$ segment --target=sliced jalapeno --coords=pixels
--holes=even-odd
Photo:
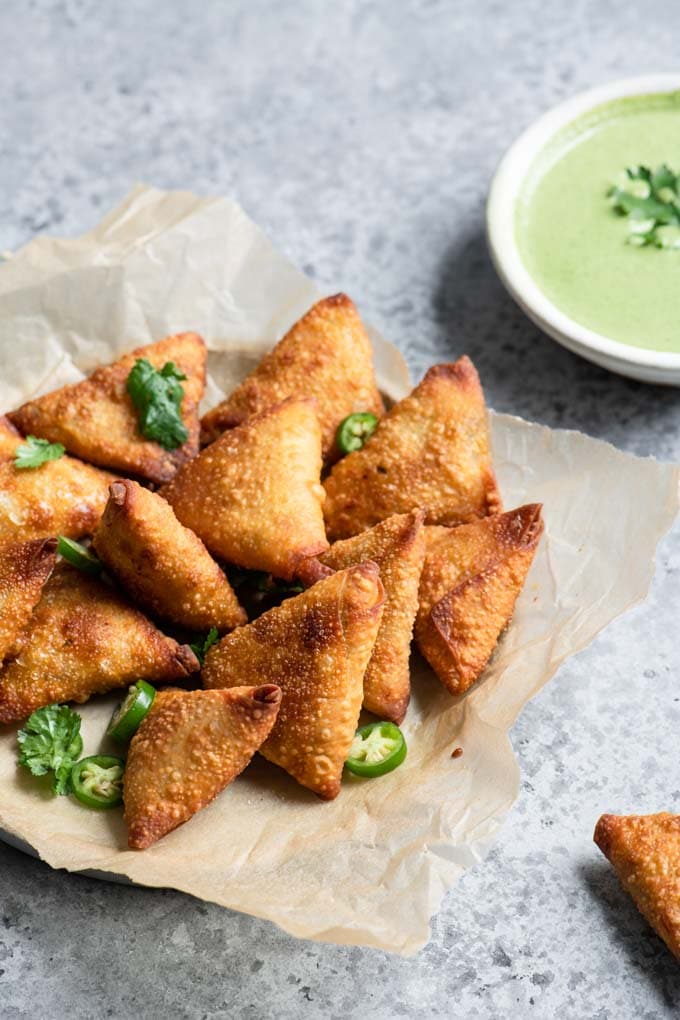
[[[103,567],[101,561],[88,549],[80,543],[64,536],[59,536],[57,543],[57,551],[59,555],[71,565],[85,572],[93,574],[99,574]]]
[[[369,412],[353,413],[345,418],[339,425],[336,436],[337,446],[344,455],[360,449],[375,430],[378,424],[377,416]]]
[[[125,743],[129,741],[152,706],[156,693],[154,688],[147,682],[139,679],[135,684],[131,685],[125,698],[114,711],[106,734],[119,743]]]
[[[369,778],[383,775],[398,767],[405,759],[407,751],[405,739],[399,727],[391,722],[383,721],[365,725],[357,730],[350,749],[350,754],[345,764],[346,768],[355,775]]]
[[[122,802],[122,781],[124,770],[124,761],[117,757],[106,755],[97,755],[82,759],[74,765],[71,774],[71,783],[74,796],[86,807],[98,810],[113,808]]]

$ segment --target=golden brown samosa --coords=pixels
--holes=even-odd
[[[44,539],[7,545],[0,552],[0,665],[11,652],[21,633],[29,621],[32,611],[39,600],[43,587],[55,566],[56,558],[56,539]]]
[[[21,435],[6,416],[0,416],[0,462],[13,459],[15,456],[17,448],[22,444],[23,440]]]
[[[370,560],[378,565],[385,592],[385,600],[381,624],[364,678],[363,707],[381,718],[400,724],[406,713],[410,695],[409,657],[413,626],[418,605],[418,592],[425,552],[425,533],[422,510],[408,514],[392,516],[368,531],[349,539],[337,542],[316,561],[309,561],[300,572],[302,580],[308,583],[316,579],[319,563],[322,570],[338,570]]]
[[[409,512],[415,507],[425,509],[427,524],[455,525],[494,513],[500,509],[500,497],[493,472],[486,409],[479,378],[471,361],[464,356],[455,363],[433,366],[410,395],[399,402],[381,419],[376,430],[360,450],[351,453],[335,465],[325,483],[326,495],[324,510],[329,538],[336,539],[350,537],[373,526],[388,516]]]
[[[362,702],[364,673],[370,657],[381,619],[384,593],[376,564],[366,563],[337,572],[230,634],[208,652],[202,674],[205,688],[238,687],[247,681],[264,680],[277,684],[283,691],[281,707],[273,731],[260,750],[263,755],[289,772],[297,781],[327,800],[339,794],[343,766],[353,739]]]
[[[190,630],[201,631],[216,627],[220,634],[246,622],[246,617],[225,575],[197,536],[179,522],[167,501],[133,481],[125,480],[112,483],[108,503],[92,542],[98,555],[132,598],[151,614]]]
[[[156,629],[147,618],[125,601],[108,585],[64,564],[60,564],[47,582],[28,624],[20,638],[15,657],[7,661],[0,673],[0,724],[24,720],[34,709],[56,702],[72,701],[83,702],[93,695],[128,685],[138,679],[166,683],[186,677],[200,667],[190,647],[179,644]]]
[[[196,333],[182,333],[135,350],[112,364],[98,368],[83,382],[66,386],[30,401],[8,416],[23,432],[63,444],[68,452],[94,464],[162,483],[172,478],[179,466],[197,454],[199,435],[198,406],[205,388],[206,347],[203,340]],[[137,359],[147,359],[158,371],[170,361],[188,378],[180,383],[184,392],[180,416],[189,434],[185,443],[176,449],[167,450],[157,442],[145,439],[138,429],[138,415],[126,388],[127,379]]]
[[[322,514],[323,489],[320,483],[321,457],[320,431],[313,401],[289,399],[228,431],[178,472],[176,478],[161,490],[161,495],[169,501],[179,521],[197,534],[214,555],[244,568],[269,572],[280,578],[291,579],[300,561],[328,549]]]
[[[208,804],[241,773],[270,732],[275,721],[281,700],[281,690],[273,684],[255,687],[243,686],[227,690],[171,692],[160,694],[130,743],[124,778],[124,804],[130,849],[145,849],[189,819]]]
[[[481,674],[513,612],[516,600],[523,586],[543,529],[540,504],[530,504],[509,512],[455,528],[429,527],[425,529],[427,549],[420,587],[415,632],[419,648],[450,693],[457,696],[467,690]]]
[[[245,380],[220,404],[202,418],[202,439],[204,443],[213,441],[224,431],[242,423],[247,417],[265,410],[289,397],[314,397],[317,401],[317,411],[321,427],[324,460],[335,460],[338,454],[335,442],[337,428],[345,417],[356,412],[371,412],[379,417],[383,412],[383,403],[376,386],[370,342],[353,302],[343,293],[320,300],[291,329]]]
[[[594,835],[594,841],[613,866],[623,887],[633,899],[637,907],[674,955],[680,960],[680,815],[662,812],[653,815],[631,816],[603,815],[598,821]]]

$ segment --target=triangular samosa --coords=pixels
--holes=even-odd
[[[46,539],[8,545],[0,551],[0,665],[13,650],[19,636],[29,621],[32,611],[39,600],[43,588],[54,567],[56,560],[56,539]]]
[[[388,518],[368,531],[349,539],[337,542],[316,561],[309,561],[306,572],[299,571],[304,582],[314,580],[314,572],[320,563],[322,570],[338,570],[370,560],[378,565],[385,592],[383,615],[373,652],[364,676],[364,708],[381,718],[401,723],[408,707],[410,692],[409,658],[413,626],[418,605],[418,592],[425,552],[425,530],[422,525],[423,511]]]
[[[170,505],[160,496],[129,479],[112,483],[108,504],[93,540],[97,554],[131,597],[151,614],[190,630],[205,631],[214,626],[222,633],[246,622],[246,618],[225,575],[197,536],[178,521]]]
[[[182,679],[198,669],[198,661],[190,648],[179,644],[156,629],[147,618],[120,597],[110,586],[62,563],[54,572],[43,589],[42,595],[20,640],[19,654],[6,662],[0,674],[0,724],[23,720],[35,709],[55,702],[86,701],[90,696],[128,685],[139,678],[162,683]]]
[[[674,955],[680,960],[680,815],[662,812],[653,815],[631,816],[603,815],[598,821],[594,835],[594,841],[613,866],[623,887],[633,899],[637,907]]]
[[[492,466],[486,408],[478,375],[471,361],[465,356],[455,363],[438,365],[431,368],[413,392],[390,409],[361,449],[351,453],[335,465],[325,483],[327,497],[324,506],[328,532],[332,539],[349,537],[367,529],[390,515],[409,512],[415,507],[426,510],[428,524],[456,525],[495,513],[500,509],[500,498]]]
[[[228,690],[174,692],[170,695],[159,694],[130,744],[124,778],[124,803],[129,845],[132,849],[146,849],[163,836],[185,822],[208,804],[241,773],[270,732],[275,721],[281,700],[281,690],[272,684],[255,687],[243,686]]]
[[[172,482],[161,490],[161,495],[169,501],[179,521],[197,534],[214,555],[244,568],[269,572],[280,578],[292,579],[299,561],[328,549],[322,514],[323,489],[320,483],[321,457],[320,431],[313,401],[289,399],[228,431],[180,470]]]
[[[197,454],[199,435],[198,407],[205,387],[206,350],[203,340],[196,333],[183,333],[135,350],[112,364],[98,368],[85,381],[63,387],[28,402],[8,416],[23,432],[63,444],[68,452],[97,465],[162,483],[173,477],[178,467]],[[145,359],[158,371],[171,361],[187,378],[179,383],[184,393],[181,406],[181,417],[189,438],[176,449],[166,449],[158,442],[146,439],[140,432],[138,414],[125,386],[137,359]]]
[[[108,488],[115,476],[68,456],[63,456],[57,460],[49,461],[36,468],[16,468],[12,460],[0,464],[0,547],[6,543],[54,536],[59,534],[76,539],[93,532],[102,514],[108,498]]]
[[[353,302],[343,293],[319,301],[290,330],[227,399],[206,414],[202,420],[202,440],[210,443],[226,430],[240,424],[251,415],[263,411],[289,397],[314,397],[317,402],[317,411],[321,427],[324,460],[335,460],[338,454],[335,439],[338,426],[345,417],[356,412],[372,412],[379,417],[383,412],[383,403],[376,386],[370,342]]]
[[[509,512],[455,528],[431,527],[425,529],[427,549],[420,587],[415,632],[419,648],[450,693],[457,695],[467,690],[481,674],[513,612],[516,600],[523,586],[543,529],[540,504],[530,504]]]
[[[16,453],[17,447],[21,445],[23,440],[19,432],[12,424],[6,416],[0,416],[0,462],[13,459]]]
[[[202,675],[205,688],[237,687],[249,681],[267,680],[280,686],[283,692],[281,707],[272,733],[260,750],[263,755],[289,772],[297,781],[327,800],[339,794],[343,766],[353,739],[362,702],[364,673],[372,652],[382,613],[384,593],[376,564],[366,563],[335,573],[222,639],[207,655]]]

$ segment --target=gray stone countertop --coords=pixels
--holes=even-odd
[[[492,171],[509,143],[541,111],[578,90],[618,76],[677,68],[677,5],[670,0],[647,5],[598,0],[339,1],[212,0],[99,3],[94,0],[5,0],[0,9],[0,250],[15,248],[40,232],[71,236],[93,225],[137,181],[235,196],[287,254],[328,289],[347,289],[368,319],[402,348],[416,377],[433,361],[468,352],[478,364],[491,406],[555,426],[575,427],[641,454],[680,459],[680,397],[677,390],[640,385],[607,374],[574,357],[537,332],[505,294],[488,262],[483,233],[484,202]],[[677,530],[660,549],[658,570],[649,601],[609,628],[588,650],[572,659],[524,712],[511,733],[523,775],[522,794],[490,856],[448,894],[425,949],[408,961],[374,951],[298,942],[266,923],[170,892],[123,887],[62,873],[0,845],[0,1016],[7,1018],[179,1017],[280,1018],[505,1017],[614,1018],[675,1016],[680,1008],[680,970],[621,890],[590,838],[602,811],[680,810],[678,591],[680,536]]]

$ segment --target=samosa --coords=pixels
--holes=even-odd
[[[308,561],[300,571],[303,582],[312,583],[319,575],[326,576],[330,568],[338,570],[370,560],[378,565],[385,592],[385,600],[381,624],[364,678],[363,707],[381,718],[401,724],[407,710],[410,694],[409,658],[413,626],[418,606],[418,592],[425,552],[425,533],[422,510],[408,514],[392,516],[368,531],[349,539],[337,542],[317,560]]]
[[[377,564],[366,563],[337,572],[230,634],[208,652],[202,674],[204,686],[210,689],[232,687],[264,679],[281,687],[283,696],[276,724],[260,753],[289,772],[297,781],[325,799],[332,799],[339,793],[344,762],[348,756],[362,703],[364,673],[372,652],[381,619],[384,595]]]
[[[265,410],[289,397],[315,397],[321,427],[323,456],[326,461],[338,459],[335,438],[338,426],[345,417],[356,412],[370,412],[379,417],[383,412],[383,403],[376,386],[370,342],[355,306],[346,294],[339,294],[319,300],[291,329],[243,382],[221,403],[202,418],[202,439],[204,443],[213,441],[224,431],[242,423],[247,417]]]
[[[349,454],[335,465],[325,482],[326,498],[324,510],[329,538],[334,539],[350,537],[373,526],[390,515],[409,512],[416,507],[425,510],[427,524],[455,525],[498,512],[501,504],[492,464],[487,416],[483,393],[476,370],[469,358],[463,357],[453,364],[443,364],[432,367],[414,391],[388,411],[361,449]]]
[[[270,732],[275,721],[281,700],[281,691],[276,685],[269,684],[260,686],[242,686],[227,690],[161,692],[130,743],[124,781],[124,804],[130,849],[144,849],[185,822],[208,804],[241,773]]]
[[[631,816],[602,815],[598,822],[594,834],[594,841],[613,866],[624,889],[633,899],[637,907],[674,955],[680,960],[680,815],[662,812],[653,815]]]
[[[175,478],[160,493],[171,505],[180,522],[195,532],[215,556],[244,568],[265,571],[283,579],[291,580],[301,560],[318,554],[328,548],[322,513],[323,488],[320,483],[321,459],[321,435],[313,401],[289,399],[228,431],[180,470]]]
[[[530,504],[509,512],[455,528],[429,527],[425,529],[427,547],[419,594],[419,606],[415,627],[418,646],[442,682],[453,695],[463,694],[480,676],[513,612],[516,600],[522,589],[543,529],[540,504]]]
[[[197,454],[199,437],[198,406],[205,388],[206,347],[203,340],[196,333],[182,333],[137,349],[109,365],[98,368],[83,382],[66,386],[30,401],[8,416],[22,432],[63,444],[68,452],[99,466],[142,477],[159,484],[171,479],[179,466]],[[187,378],[179,383],[183,392],[180,412],[187,438],[174,448],[166,448],[158,441],[146,438],[140,431],[139,414],[127,389],[128,378],[138,359],[143,359],[160,372],[168,362]],[[158,414],[167,412],[167,402],[155,405]]]
[[[125,480],[112,483],[108,503],[92,542],[99,557],[133,599],[151,614],[190,630],[203,631],[215,626],[221,634],[247,621],[246,617],[224,573],[212,558],[201,540],[179,522],[167,501],[133,481]]]
[[[56,539],[42,539],[7,545],[0,553],[0,665],[11,652],[30,618],[31,614],[41,595],[42,589],[54,568],[56,560]]]
[[[17,448],[22,444],[23,440],[21,435],[6,416],[0,416],[0,463],[15,458]]]
[[[198,670],[199,664],[191,649],[162,634],[141,614],[105,583],[65,564],[60,564],[47,582],[28,624],[20,638],[15,657],[7,661],[0,673],[0,724],[23,720],[35,709],[55,702],[86,701],[90,696],[128,685],[138,679],[164,683],[181,679]]]

